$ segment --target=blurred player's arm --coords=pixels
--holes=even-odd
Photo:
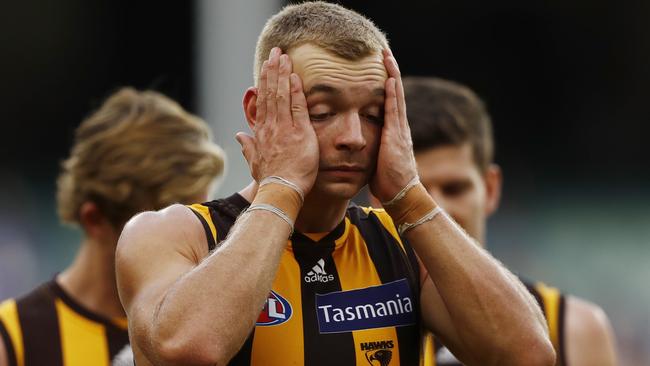
[[[376,172],[370,185],[372,193],[382,201],[387,211],[411,244],[424,266],[424,272],[429,274],[421,289],[421,309],[425,325],[436,334],[463,363],[469,365],[554,365],[555,356],[543,315],[535,301],[521,282],[495,259],[478,245],[451,219],[444,214],[434,216],[436,204],[416,177],[417,173],[406,112],[403,88],[397,63],[390,51],[386,49],[384,57],[389,77],[386,83],[385,117]],[[405,231],[403,224],[419,224]]]
[[[2,338],[0,338],[0,366],[9,366],[8,356],[7,353],[6,347]]]
[[[567,364],[571,366],[612,366],[617,365],[617,359],[615,347],[615,339],[609,319],[603,310],[598,306],[594,304],[569,295],[566,299],[565,344]]]

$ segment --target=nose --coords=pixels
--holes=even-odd
[[[364,149],[367,143],[363,133],[362,122],[358,112],[351,112],[346,114],[342,124],[338,127],[338,132],[336,142],[336,148],[340,150],[357,151]]]

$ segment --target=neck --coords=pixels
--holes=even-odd
[[[305,233],[310,233],[327,232],[333,230],[343,219],[349,203],[348,199],[333,198],[320,195],[312,191],[306,195],[304,203],[295,222],[295,230]],[[253,181],[249,185],[238,192],[241,195],[249,202],[253,201],[258,188],[257,183]]]
[[[86,237],[72,265],[60,274],[56,280],[70,297],[92,312],[107,318],[123,317],[125,314],[118,296],[115,274],[115,244],[99,242]]]

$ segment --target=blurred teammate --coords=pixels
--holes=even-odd
[[[410,77],[403,79],[408,115],[420,179],[431,196],[473,237],[485,244],[486,220],[497,209],[500,197],[502,175],[498,166],[493,163],[493,142],[491,121],[483,103],[470,89],[457,83],[435,78]],[[552,342],[556,351],[558,365],[581,366],[612,365],[616,364],[613,335],[606,315],[600,307],[576,297],[562,294],[556,289],[540,283],[526,283],[528,288],[540,305],[546,316]],[[446,348],[437,349],[437,365],[460,365]]]
[[[123,309],[119,301],[115,280],[115,250],[119,234],[125,222],[137,212],[160,208],[176,202],[193,202],[206,199],[210,186],[223,170],[224,160],[221,149],[211,142],[208,126],[199,118],[183,110],[177,103],[158,93],[124,88],[109,97],[102,106],[78,127],[69,158],[63,164],[59,178],[57,195],[59,216],[63,222],[81,226],[84,237],[74,262],[52,280],[43,284],[25,296],[3,302],[0,306],[0,365],[34,366],[39,365],[64,366],[111,365],[117,359],[129,359],[127,324]]]
[[[254,135],[237,134],[255,182],[229,198],[191,206],[174,205],[162,211],[140,214],[124,227],[116,255],[117,277],[121,300],[128,314],[131,339],[138,366],[153,364],[186,365],[419,365],[420,333],[422,325],[434,331],[467,363],[475,365],[551,365],[555,359],[541,312],[522,284],[486,252],[479,247],[442,212],[418,180],[412,150],[399,71],[383,34],[367,19],[340,6],[318,2],[289,6],[269,20],[259,38],[256,55],[256,87],[248,88],[243,99],[244,111]],[[349,206],[350,199],[368,182],[374,195],[386,202],[387,211]],[[502,337],[493,337],[494,328],[502,330]]]

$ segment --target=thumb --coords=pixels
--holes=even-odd
[[[237,141],[241,146],[242,153],[249,164],[251,164],[255,155],[256,151],[255,145],[255,141],[254,137],[246,133],[242,132],[238,132],[235,137]]]

